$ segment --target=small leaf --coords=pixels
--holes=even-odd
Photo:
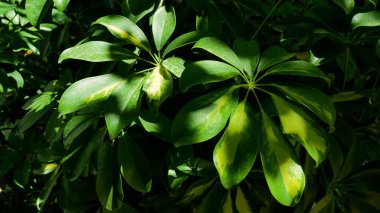
[[[159,66],[154,68],[152,72],[150,72],[143,86],[143,89],[147,95],[148,103],[153,109],[157,111],[160,106],[165,99],[171,96],[173,89],[173,81],[172,77],[168,71],[163,67]]]
[[[185,92],[191,87],[195,85],[214,82],[218,82],[232,78],[240,75],[240,72],[234,67],[222,62],[216,61],[206,60],[198,61],[193,63],[187,64],[185,69],[180,79],[180,87],[181,91]]]
[[[317,166],[323,161],[324,161],[327,155],[328,143],[328,138],[325,132],[321,126],[306,114],[303,110],[296,106],[278,97],[279,96],[272,95],[272,99],[276,105],[279,116],[282,126],[283,131],[288,137],[301,144],[305,148],[308,153],[315,161]]]
[[[222,208],[222,212],[225,213],[234,213],[233,202],[231,196],[231,192],[230,189],[224,199],[224,203]]]
[[[257,67],[260,58],[260,54],[259,47],[256,41],[247,41],[243,39],[236,39],[234,43],[233,48],[235,52],[239,58],[242,65],[245,71],[251,79],[253,78],[253,74]]]
[[[54,0],[54,3],[58,10],[62,12],[66,10],[66,8],[68,5],[70,1],[71,0]]]
[[[380,11],[375,10],[373,11],[362,13],[358,13],[353,16],[351,26],[352,24],[352,28],[355,29],[359,27],[373,27],[380,26]]]
[[[252,213],[253,211],[251,205],[253,204],[249,201],[248,201],[246,197],[242,191],[240,186],[237,187],[236,198],[235,202],[236,204],[236,209],[241,213]]]
[[[36,205],[38,210],[41,210],[44,205],[46,202],[50,194],[58,179],[60,175],[59,169],[57,168],[48,181],[44,186],[40,192],[38,196],[36,201]]]
[[[305,176],[302,168],[295,160],[293,151],[291,146],[286,142],[275,124],[266,113],[262,110],[262,130],[260,150],[260,154],[265,177],[271,193],[277,201],[286,206],[294,206],[300,201],[305,185]]]
[[[198,42],[197,41],[193,47],[194,48],[198,48],[203,49],[220,58],[239,69],[239,70],[243,70],[243,67],[238,57],[229,46],[220,40],[216,38],[211,37],[201,38]]]
[[[213,160],[224,188],[228,189],[240,183],[249,173],[255,161],[259,145],[259,137],[258,125],[254,113],[249,104],[244,101],[240,103],[232,114],[228,125],[222,137],[215,147],[213,154]]]
[[[346,14],[349,14],[351,12],[355,5],[355,0],[333,0],[334,2],[344,10]]]
[[[178,113],[174,120],[172,128],[172,136],[176,147],[203,142],[217,135],[225,126],[231,114],[235,109],[238,103],[238,96],[235,88],[224,88],[202,96],[195,99],[187,103]]]
[[[171,120],[165,116],[163,114],[159,113],[158,114],[151,111],[142,111],[140,114],[139,120],[144,129],[151,134],[165,141],[170,142],[171,140],[171,134],[172,120]]]
[[[152,182],[152,176],[149,164],[147,160],[142,152],[132,139],[126,136],[122,136],[118,144],[118,161],[121,166],[122,175],[124,179],[128,184],[130,186],[134,189],[141,192],[149,192],[151,188]]]
[[[104,26],[116,37],[120,39],[125,40],[138,47],[148,52],[150,52],[150,48],[149,43],[144,33],[143,32],[137,25],[127,18],[123,16],[117,15],[108,15],[110,16],[105,16],[95,21],[92,25],[97,24],[103,25]]]
[[[63,51],[59,58],[59,63],[65,60],[70,59],[74,59],[95,62],[114,61],[118,61],[130,59],[134,59],[138,58],[134,53],[118,45],[112,44],[107,42],[99,41],[91,41],[67,49]]]
[[[172,57],[165,59],[162,63],[162,64],[166,69],[177,77],[180,78],[182,74],[185,69],[184,62],[185,64],[185,60],[182,59],[177,57]]]
[[[197,31],[192,31],[179,36],[170,43],[169,43],[164,51],[163,56],[164,57],[169,53],[174,50],[181,47],[191,44],[196,42],[204,36],[203,34]]]
[[[192,202],[194,200],[198,198],[203,195],[206,191],[208,189],[212,186],[215,181],[215,179],[203,178],[192,183],[187,189],[182,199],[179,203],[180,204],[188,204]]]
[[[290,53],[288,53],[284,48],[276,46],[271,46],[264,51],[261,57],[260,61],[258,65],[257,70],[259,72],[268,68],[275,65],[287,60],[293,57],[296,54]]]
[[[111,139],[116,138],[120,131],[137,118],[140,106],[140,97],[141,89],[145,79],[145,75],[134,75],[131,76],[116,88],[105,103],[105,118],[107,126],[108,131]]]
[[[39,25],[38,24],[41,19],[44,7],[48,0],[26,0],[25,3],[25,12],[28,19],[33,26]]]
[[[273,67],[266,71],[265,75],[287,75],[304,76],[320,78],[324,80],[330,85],[331,81],[330,79],[326,77],[324,73],[318,68],[312,64],[308,62],[304,61],[288,61],[290,62],[285,62],[277,65]]]
[[[77,111],[90,105],[96,103],[106,100],[119,85],[125,81],[121,76],[112,73],[93,77],[86,78],[76,82],[69,87],[63,94],[59,102],[59,110],[61,115],[62,115]]]
[[[162,6],[154,13],[152,23],[152,31],[155,44],[157,50],[160,51],[170,37],[174,31],[176,24],[176,19],[175,12],[173,7],[170,7],[168,11],[165,6]]]

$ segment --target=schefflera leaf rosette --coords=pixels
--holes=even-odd
[[[325,129],[323,122],[332,132],[335,120],[335,109],[329,97],[318,89],[302,83],[294,84],[281,83],[281,76],[287,77],[287,82],[291,79],[300,80],[308,78],[320,79],[329,85],[330,81],[321,70],[308,61],[291,60],[295,55],[278,46],[269,47],[261,55],[257,42],[240,39],[235,40],[232,48],[217,38],[205,37],[196,42],[193,47],[212,54],[222,60],[204,60],[188,63],[180,79],[180,88],[182,92],[190,91],[194,86],[211,88],[208,93],[189,101],[179,112],[173,121],[172,130],[172,139],[177,147],[204,142],[217,136],[220,132],[224,131],[214,149],[213,160],[223,187],[229,189],[237,185],[249,175],[259,153],[263,171],[270,191],[275,199],[282,204],[288,206],[295,206],[299,201],[305,187],[305,175],[299,159],[299,149],[294,148],[300,144],[315,162],[317,167],[325,158],[328,148],[328,133]]]

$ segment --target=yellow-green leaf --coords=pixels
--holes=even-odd
[[[143,86],[143,90],[145,91],[147,96],[148,102],[155,110],[159,110],[158,109],[162,102],[172,94],[173,86],[173,81],[172,77],[168,71],[163,67],[159,66],[154,68],[147,78]]]
[[[237,188],[235,204],[237,209],[239,213],[249,213],[253,212],[249,202],[246,198],[240,187],[238,186]]]

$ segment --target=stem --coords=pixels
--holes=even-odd
[[[348,62],[349,52],[350,51],[349,47],[346,47],[346,54],[345,63],[344,72],[344,76],[342,88],[343,92],[345,90],[346,78],[348,66]]]
[[[257,77],[259,73],[259,71],[256,71],[256,73],[253,80],[255,82],[259,82],[259,81],[267,76],[267,74],[263,74],[261,77],[256,80]]]
[[[138,57],[137,60],[143,61],[150,64],[154,66],[157,66],[158,62],[155,60],[156,63],[154,63],[148,60]]]
[[[281,2],[283,0],[278,0],[278,1],[267,15],[263,21],[254,34],[251,38],[250,40],[254,40],[254,39],[258,33],[267,21],[272,14],[277,8]]]

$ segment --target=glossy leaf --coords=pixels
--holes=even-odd
[[[51,193],[54,186],[55,186],[58,179],[60,175],[59,169],[56,169],[54,173],[51,176],[46,184],[42,189],[39,194],[36,201],[36,205],[38,210],[41,210],[44,205],[49,197],[50,193]]]
[[[180,78],[182,74],[185,69],[184,62],[185,64],[185,60],[182,59],[177,57],[171,57],[166,59],[162,62],[162,66],[163,66],[170,72],[177,77]]]
[[[63,51],[59,58],[59,63],[65,60],[70,59],[74,59],[88,61],[93,62],[116,61],[131,59],[135,59],[138,57],[134,53],[118,45],[112,44],[107,42],[99,41],[91,41],[67,49]]]
[[[344,10],[346,14],[349,14],[351,12],[355,5],[355,0],[333,0],[334,2]]]
[[[66,8],[68,5],[70,1],[71,0],[54,0],[54,3],[58,10],[62,12],[66,10]]]
[[[197,41],[193,47],[194,48],[198,48],[203,49],[218,57],[232,65],[240,70],[243,70],[243,67],[238,57],[229,46],[220,40],[216,38],[211,37],[201,38],[198,42]]]
[[[119,173],[119,168],[116,162],[116,156],[115,147],[109,142],[104,142],[99,149],[98,164],[98,172],[96,178],[96,193],[100,202],[102,206],[108,210],[114,210],[118,209],[122,206],[123,196],[124,196],[122,186],[122,182],[121,177]]]
[[[320,78],[324,80],[329,84],[331,83],[330,79],[326,77],[324,73],[318,68],[312,64],[308,62],[304,61],[288,61],[290,62],[285,62],[277,65],[273,67],[266,71],[265,75],[277,75],[304,76],[311,77]]]
[[[155,67],[148,75],[145,82],[143,86],[143,90],[145,91],[147,99],[148,99],[148,104],[152,106],[153,109],[157,111],[160,106],[165,99],[171,96],[173,89],[173,81],[172,77],[168,71],[163,67]]]
[[[170,142],[171,140],[171,134],[172,120],[171,120],[162,114],[160,113],[158,114],[151,111],[142,111],[140,114],[139,120],[144,129],[151,134],[165,141]]]
[[[180,79],[180,87],[181,91],[185,92],[194,85],[214,82],[218,82],[232,78],[240,75],[240,72],[234,67],[222,62],[216,61],[206,60],[198,61],[193,63],[187,64],[185,69]]]
[[[186,191],[182,199],[179,203],[182,204],[187,204],[198,198],[204,194],[213,184],[215,181],[215,179],[203,178],[204,179],[200,179],[192,183]]]
[[[27,17],[31,24],[35,26],[39,24],[40,19],[43,12],[44,7],[48,0],[26,0],[25,3],[25,12]]]
[[[111,139],[116,138],[120,131],[137,118],[140,106],[140,97],[141,89],[145,79],[145,75],[134,75],[131,76],[116,88],[105,103],[105,118],[107,126],[108,131]]]
[[[119,85],[125,81],[121,76],[112,73],[93,77],[86,78],[76,82],[69,87],[63,94],[60,99],[58,108],[61,115],[62,115],[77,111],[90,105],[96,103],[106,100]]]
[[[224,88],[194,99],[186,104],[178,113],[173,122],[172,131],[172,136],[176,147],[203,142],[217,135],[225,126],[231,114],[237,106],[238,98],[235,88]]]
[[[292,86],[281,84],[275,84],[274,86],[278,88],[282,92],[294,101],[300,103],[311,111],[332,128],[333,128],[335,122],[336,116],[336,111],[334,105],[329,97],[319,90],[312,87],[304,86]]]
[[[265,177],[271,193],[277,201],[286,206],[293,206],[297,204],[301,198],[305,185],[305,176],[302,167],[296,162],[292,147],[285,141],[276,125],[265,112],[262,111],[262,129],[260,150],[260,154]]]
[[[130,186],[134,189],[141,192],[149,192],[151,188],[152,182],[152,176],[149,164],[147,160],[142,152],[135,142],[130,138],[126,136],[122,136],[118,144],[118,161],[121,166],[122,175],[124,179],[128,184]]]
[[[288,53],[284,48],[276,46],[272,46],[272,47],[267,48],[263,53],[261,57],[260,61],[258,65],[257,70],[259,72],[268,68],[275,65],[287,60],[293,57],[296,54],[290,53]]]
[[[105,16],[97,20],[92,24],[99,24],[104,26],[116,37],[120,39],[125,40],[138,47],[149,52],[150,52],[150,48],[149,43],[144,33],[143,32],[137,25],[127,18],[123,16],[117,15],[108,15],[110,16]]]
[[[169,53],[178,48],[191,44],[196,42],[201,38],[203,37],[203,34],[197,31],[192,31],[181,35],[175,39],[170,43],[167,46],[163,53],[163,57],[167,55]]]
[[[353,16],[351,24],[353,29],[355,29],[359,27],[373,27],[380,26],[380,11],[375,10],[373,11],[362,13],[358,13]]]
[[[257,67],[260,58],[260,54],[259,47],[256,41],[248,41],[238,38],[240,39],[236,39],[234,43],[233,48],[239,59],[245,71],[251,79],[253,78],[253,74]]]
[[[97,116],[93,114],[85,114],[81,115],[78,115],[72,118],[66,125],[63,132],[63,139],[64,139],[63,143],[66,147],[70,146],[73,141],[84,131],[92,124],[97,121]]]
[[[213,160],[223,186],[228,189],[240,183],[249,173],[255,161],[259,145],[259,127],[253,111],[250,105],[245,101],[240,103],[230,117],[229,123],[222,137],[215,147],[213,154]]]
[[[272,95],[272,99],[276,106],[282,126],[282,130],[288,137],[297,142],[301,144],[305,148],[308,153],[315,161],[317,166],[326,158],[328,149],[328,138],[326,133],[321,126],[310,117],[301,109],[295,105],[288,102],[277,96]]]
[[[155,45],[157,50],[160,51],[165,44],[168,40],[174,31],[176,24],[176,19],[175,12],[173,7],[169,7],[167,11],[166,6],[162,6],[154,13],[152,23],[152,31]]]

